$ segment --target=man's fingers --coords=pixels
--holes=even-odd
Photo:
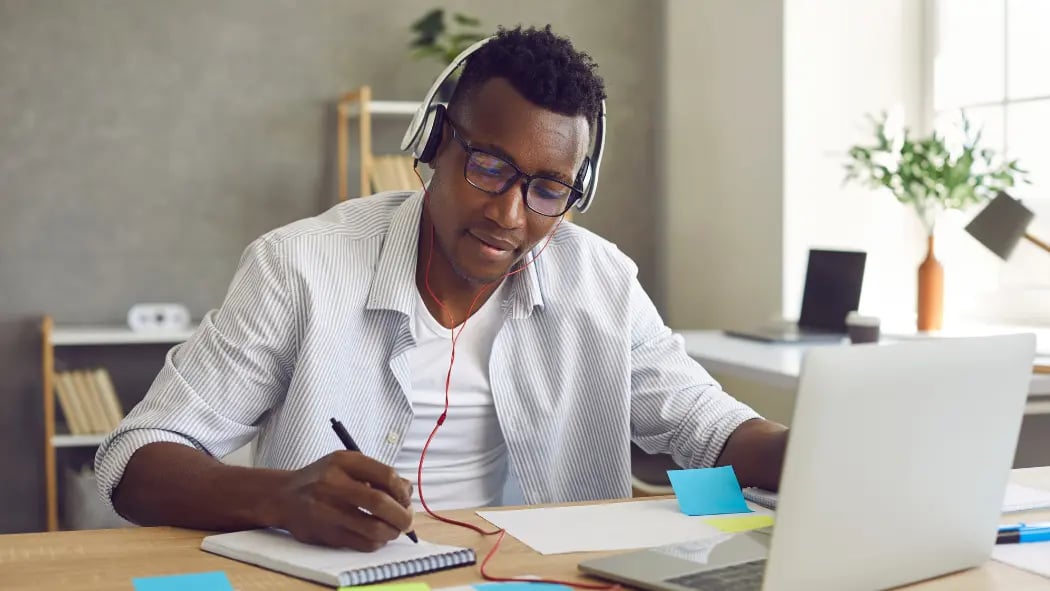
[[[386,492],[375,487],[351,480],[347,489],[346,498],[355,505],[402,532],[410,530],[412,526],[412,513],[409,509],[402,505]]]
[[[365,482],[376,488],[383,490],[400,504],[411,501],[411,486],[408,481],[400,477],[394,469],[360,453],[339,451],[334,454],[336,463],[354,480]]]
[[[353,512],[347,514],[346,527],[369,540],[383,544],[396,539],[404,533],[386,522],[372,515],[365,513],[356,508]]]
[[[410,507],[412,501],[413,487],[412,483],[409,480],[401,478],[401,482],[405,492],[404,497],[400,500],[401,504],[407,508]]]
[[[323,486],[318,488],[316,496],[322,503],[338,511],[341,516],[340,522],[343,526],[351,528],[368,539],[384,542],[396,539],[402,532],[381,519],[361,512],[358,504],[354,501],[355,491],[362,485],[354,481],[343,473],[336,481],[326,481]],[[386,495],[379,491],[374,491],[379,495]]]
[[[356,507],[351,514],[327,505],[319,505],[314,516],[316,530],[298,533],[294,527],[292,533],[298,539],[307,543],[320,544],[336,548],[350,548],[357,551],[366,552],[371,552],[380,548],[392,538],[373,537],[360,530],[361,524],[354,518],[354,514],[365,517]]]

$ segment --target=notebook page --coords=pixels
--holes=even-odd
[[[575,552],[624,550],[658,546],[717,537],[723,532],[706,522],[704,518],[685,515],[681,510],[676,499],[658,499],[594,505],[581,505],[488,511],[478,511],[477,514],[498,527],[505,528],[509,534],[538,552],[545,555]],[[755,505],[747,515],[771,513]]]
[[[1050,507],[1050,492],[1016,484],[1010,483],[1007,487],[1002,509],[1003,512],[1011,512]]]
[[[1050,577],[1050,542],[1038,542],[1034,543],[996,544],[991,555],[994,560],[1046,577]]]
[[[1046,491],[1016,484],[1010,482],[1007,486],[1001,512],[1006,513],[1045,508],[1050,508],[1050,491]],[[742,490],[746,499],[770,508],[775,508],[777,503],[777,493],[758,488],[749,487]]]
[[[207,551],[307,579],[331,585],[339,585],[339,575],[351,571],[458,551],[462,548],[435,544],[421,541],[417,545],[403,535],[377,551],[371,553],[309,545],[297,541],[290,535],[277,530],[260,529],[207,536],[203,541],[201,548]]]

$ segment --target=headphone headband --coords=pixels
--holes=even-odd
[[[414,144],[418,144],[419,136],[424,126],[424,120],[429,112],[434,99],[438,92],[442,83],[449,78],[454,71],[474,52],[492,39],[494,37],[487,37],[473,44],[463,51],[451,62],[445,68],[437,78],[428,91],[421,104],[417,109],[402,140],[400,148],[403,152],[409,150]],[[414,155],[418,158],[418,153]]]
[[[404,135],[400,146],[402,151],[410,151],[415,159],[424,163],[431,161],[435,155],[442,136],[445,106],[441,104],[434,105],[434,100],[438,93],[440,87],[468,57],[495,37],[487,37],[471,45],[450,62],[435,80],[417,109]],[[595,124],[594,150],[585,160],[576,178],[576,184],[582,188],[582,196],[574,205],[581,213],[586,211],[592,204],[596,189],[605,139],[606,109],[603,99]]]

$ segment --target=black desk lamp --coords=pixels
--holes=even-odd
[[[966,231],[986,247],[1004,260],[1008,259],[1019,242],[1023,237],[1046,251],[1050,253],[1050,244],[1043,242],[1027,232],[1027,227],[1035,215],[1018,201],[1004,192],[1000,192],[966,227]]]
[[[986,247],[1005,261],[1009,257],[1020,240],[1024,238],[1050,253],[1050,245],[1036,238],[1027,232],[1027,226],[1035,215],[1019,202],[1004,192],[1000,192],[966,227],[966,231]],[[1036,373],[1050,373],[1050,366],[1037,364],[1033,367]]]

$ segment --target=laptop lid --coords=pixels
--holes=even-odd
[[[870,589],[891,587],[979,565],[990,556],[1025,406],[1035,346],[1033,334],[919,341],[887,345],[864,345],[812,349],[804,359],[779,499],[770,556],[763,589]]]
[[[866,252],[811,249],[809,253],[802,303],[798,324],[798,328],[846,333],[846,314],[859,308],[866,258]]]
[[[990,557],[1025,406],[1035,344],[1033,334],[917,341],[888,345],[861,345],[810,349],[804,359],[770,549],[762,586],[763,591],[878,589],[894,587],[979,565]],[[582,571],[656,591],[684,591],[675,577],[738,563],[740,558],[710,552],[702,557],[670,555],[655,549],[587,560],[578,565]],[[737,535],[759,540],[759,533]]]

